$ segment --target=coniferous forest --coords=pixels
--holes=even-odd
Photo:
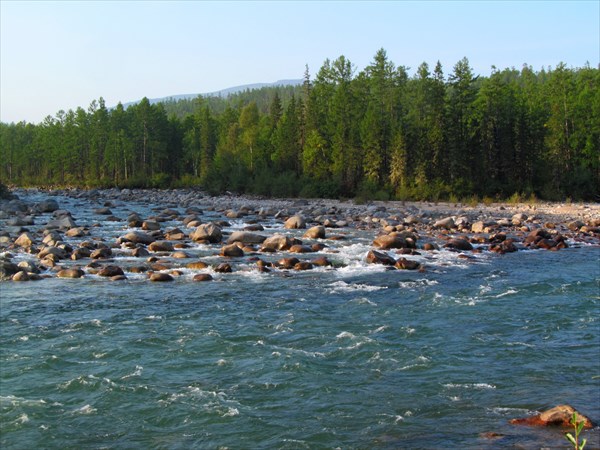
[[[38,124],[24,123],[0,124],[0,180],[6,184],[26,186],[133,187],[200,187],[214,194],[226,191],[281,197],[298,196],[309,197],[435,200],[475,198],[534,197],[551,200],[573,199],[598,200],[600,160],[600,70],[589,66],[573,69],[563,64],[536,72],[530,66],[500,70],[493,68],[489,76],[476,76],[465,57],[446,74],[439,61],[434,68],[423,62],[410,77],[408,67],[396,66],[381,48],[368,66],[359,72],[345,56],[326,61],[313,78],[306,67],[303,85],[264,88],[221,97],[174,100],[153,104],[146,98],[131,106],[108,108],[102,98],[92,101],[89,107],[59,112]]]

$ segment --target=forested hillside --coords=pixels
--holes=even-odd
[[[358,72],[345,56],[325,61],[313,79],[306,68],[303,86],[266,88],[237,94],[226,98],[201,98],[152,104],[146,99],[126,109],[121,105],[109,110],[101,98],[84,109],[61,111],[39,123],[0,124],[0,177],[4,183],[22,185],[49,185],[147,187],[199,186],[212,192],[232,191],[277,196],[361,197],[383,199],[438,199],[479,197],[506,198],[516,194],[547,199],[598,199],[600,156],[600,69],[591,67],[569,68],[562,64],[536,72],[531,68],[495,70],[488,76],[476,76],[465,57],[446,75],[439,63],[432,68],[423,62],[410,77],[407,68],[393,64],[382,48],[364,70]]]

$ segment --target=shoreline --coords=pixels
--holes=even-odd
[[[115,280],[127,279],[126,273],[146,273],[151,281],[171,281],[187,273],[185,269],[199,270],[196,281],[212,280],[212,275],[240,270],[257,270],[261,272],[310,270],[319,266],[341,267],[334,254],[354,242],[359,234],[364,244],[366,236],[370,243],[353,263],[379,264],[400,270],[425,271],[428,264],[435,264],[441,253],[453,252],[465,260],[483,252],[502,254],[531,249],[558,250],[572,246],[591,245],[600,247],[600,204],[572,204],[558,203],[473,205],[423,202],[377,201],[361,204],[353,202],[322,199],[269,199],[250,196],[225,195],[213,197],[201,191],[185,189],[171,190],[61,190],[17,189],[12,192],[17,198],[0,201],[0,259],[2,280],[27,281],[50,277],[80,278],[86,274],[105,276]],[[114,266],[116,256],[133,257],[136,262]],[[29,259],[18,266],[11,262],[13,253]],[[143,205],[146,214],[138,215],[135,205]],[[207,258],[211,263],[200,260],[193,266],[191,259]],[[110,234],[103,231],[108,223],[113,223]],[[79,207],[88,214],[81,222]]]
[[[558,202],[544,201],[512,203],[504,201],[488,203],[480,202],[476,204],[457,202],[408,201],[394,200],[385,201],[375,200],[358,203],[351,199],[291,198],[275,198],[241,194],[222,194],[214,197],[202,190],[186,188],[178,189],[121,189],[117,188],[103,189],[82,189],[78,188],[56,189],[32,188],[15,188],[11,191],[18,196],[19,192],[37,192],[52,196],[64,196],[94,200],[148,201],[158,203],[182,203],[182,206],[188,206],[195,201],[233,209],[256,204],[261,207],[304,209],[302,208],[335,207],[340,211],[361,212],[365,213],[377,208],[394,213],[402,212],[422,214],[432,217],[447,215],[467,215],[473,217],[490,217],[494,215],[506,217],[518,213],[533,215],[545,220],[552,218],[565,222],[571,220],[600,221],[600,202]]]

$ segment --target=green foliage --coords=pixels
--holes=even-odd
[[[393,199],[473,202],[507,198],[511,201],[536,201],[535,195],[552,200],[600,199],[600,69],[587,66],[575,70],[560,64],[554,69],[537,73],[525,65],[522,70],[494,68],[490,76],[475,76],[467,58],[458,61],[446,80],[439,61],[432,71],[427,63],[421,64],[411,78],[405,67],[390,62],[384,49],[379,49],[368,66],[359,73],[345,56],[325,61],[312,81],[306,69],[303,85],[251,90],[222,98],[199,97],[192,100],[169,100],[155,105],[145,98],[135,105],[107,108],[102,98],[92,101],[87,109],[60,111],[38,124],[0,124],[0,177],[10,185],[65,185],[91,187],[201,187],[212,193],[233,192],[276,196],[355,197],[360,201]]]
[[[379,201],[386,201],[390,200],[390,193],[386,189],[380,188],[378,184],[374,181],[370,179],[365,179],[359,186],[356,193],[355,198],[355,203],[365,203],[372,200]]]
[[[577,413],[574,411],[570,422],[573,425],[575,437],[570,433],[566,433],[565,437],[568,441],[572,443],[575,450],[583,450],[588,440],[584,439],[580,442],[579,439],[580,434],[585,424],[585,420],[577,421]]]
[[[200,178],[190,174],[184,174],[177,180],[173,182],[173,188],[194,188],[198,187],[202,185]]]
[[[170,188],[171,179],[170,175],[166,173],[158,173],[152,175],[149,182],[147,187],[162,189]]]

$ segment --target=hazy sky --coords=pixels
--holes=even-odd
[[[489,76],[492,64],[501,69],[529,64],[536,70],[564,62],[570,67],[580,67],[588,62],[596,68],[600,60],[600,4],[599,0],[581,1],[332,1],[209,2],[205,1],[33,1],[0,0],[0,122],[27,121],[37,123],[63,109],[86,108],[92,100],[103,96],[108,106],[145,97],[154,98],[180,94],[210,92],[237,85],[302,77],[306,63],[313,77],[326,58],[334,59],[343,54],[360,70],[370,63],[377,50],[383,46],[392,62],[414,69],[424,61],[432,66],[440,59],[446,74],[450,74],[455,63],[465,55],[476,73]]]

